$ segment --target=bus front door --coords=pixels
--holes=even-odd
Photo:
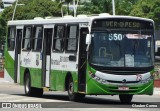
[[[50,66],[51,62],[51,45],[52,41],[51,43],[52,40],[53,28],[45,28],[44,31],[43,47],[42,58],[42,87],[49,87],[49,82],[50,78],[49,80],[50,75],[50,71],[52,70],[50,70],[51,64]]]
[[[88,33],[88,28],[81,28],[80,31],[80,36],[79,51],[79,59],[78,63],[79,61],[78,66],[78,91],[83,92],[85,92],[86,86],[86,66],[87,60],[86,62],[87,58],[86,46],[85,39],[86,41],[86,36]]]
[[[15,51],[15,55],[14,70],[14,83],[18,83],[16,82],[20,83],[20,59],[21,47],[22,33],[22,28],[24,27],[16,27],[16,38]]]

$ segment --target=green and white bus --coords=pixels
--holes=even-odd
[[[120,101],[126,103],[131,102],[133,95],[140,95],[144,94],[149,95],[153,94],[154,53],[154,24],[153,20],[143,18],[126,16],[114,16],[102,14],[95,16],[88,16],[82,15],[75,17],[68,17],[48,19],[36,18],[33,20],[24,20],[8,21],[8,32],[5,49],[5,79],[6,79],[14,83],[19,83],[25,87],[25,94],[29,96],[43,96],[43,88],[47,88],[51,91],[68,91],[69,100],[74,101],[81,99],[87,95],[119,95]]]

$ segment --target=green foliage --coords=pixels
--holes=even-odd
[[[101,12],[99,8],[98,7],[93,5],[94,4],[86,3],[82,5],[85,5],[83,7],[79,7],[77,11],[77,14],[85,14],[89,15],[94,14],[99,14]]]
[[[21,6],[17,6],[14,20],[15,20],[32,19],[36,17],[40,17],[53,16],[61,16],[61,12],[57,2],[53,2],[52,0],[19,0],[18,4],[25,4]],[[2,15],[6,20],[11,20],[13,14],[14,6],[6,8],[3,12]]]
[[[158,0],[140,0],[137,4],[133,6],[133,10],[131,11],[130,15],[135,16],[143,17],[152,19],[154,20],[156,24],[156,27],[157,29],[160,24],[160,6],[159,8],[160,4],[160,1]]]
[[[133,4],[134,6],[137,2],[137,0],[115,0],[116,4],[115,2],[116,8],[116,14],[119,15],[129,15],[132,9],[133,9]]]
[[[114,13],[112,11],[112,0],[91,0],[91,3],[86,3],[82,4],[84,5],[84,7],[80,7],[78,10],[78,13],[85,14],[106,13],[110,13],[110,14]],[[133,9],[133,5],[137,3],[138,0],[115,0],[115,5],[116,15],[129,15],[132,9]]]
[[[0,15],[0,48],[2,44],[5,39],[6,31],[6,22]]]
[[[4,8],[4,6],[2,0],[0,0],[0,8]]]
[[[69,3],[70,3],[74,0],[65,0],[65,1],[67,4],[67,10],[68,16],[70,13],[69,7]]]
[[[64,1],[67,5],[67,12],[68,16],[70,13],[69,4],[73,2],[73,0],[63,0],[65,1],[61,0],[54,0],[60,4],[58,5],[61,9],[62,7],[62,6],[64,3]]]
[[[101,14],[102,13],[112,13],[112,0],[91,0],[92,4],[96,7],[95,9],[99,10]]]
[[[14,20],[21,20],[28,19],[32,19],[36,17],[40,17],[53,16],[61,16],[60,6],[59,8],[58,6],[58,2],[54,2],[51,0],[19,0],[18,4],[25,4],[23,5],[19,5],[21,6],[17,5],[17,6],[15,14]],[[1,13],[0,20],[0,41],[6,34],[6,22],[12,19],[13,11],[16,3],[14,3],[13,6],[12,6],[5,8],[5,10]]]

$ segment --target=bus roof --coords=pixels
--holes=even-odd
[[[63,17],[48,19],[39,18],[30,20],[20,20],[8,21],[8,25],[29,25],[36,24],[34,25],[38,24],[36,25],[41,24],[47,24],[62,23],[91,23],[92,20],[97,19],[117,18],[117,19],[119,18],[126,19],[130,19],[143,20],[151,22],[155,22],[151,19],[143,18],[139,17],[127,16],[123,16],[117,15],[119,16],[106,15],[106,16],[104,15],[102,16],[87,16],[73,17],[69,16],[71,17],[67,16],[69,17]]]

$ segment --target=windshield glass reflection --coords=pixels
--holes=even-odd
[[[150,34],[152,33],[141,31],[142,32],[137,31],[133,31],[128,33],[127,31],[125,32],[114,31],[110,32],[96,32],[96,31],[92,33],[92,40],[90,52],[90,63],[96,65],[100,66],[113,67],[148,67],[153,65],[153,58],[151,53],[152,51],[152,41],[153,35]]]

